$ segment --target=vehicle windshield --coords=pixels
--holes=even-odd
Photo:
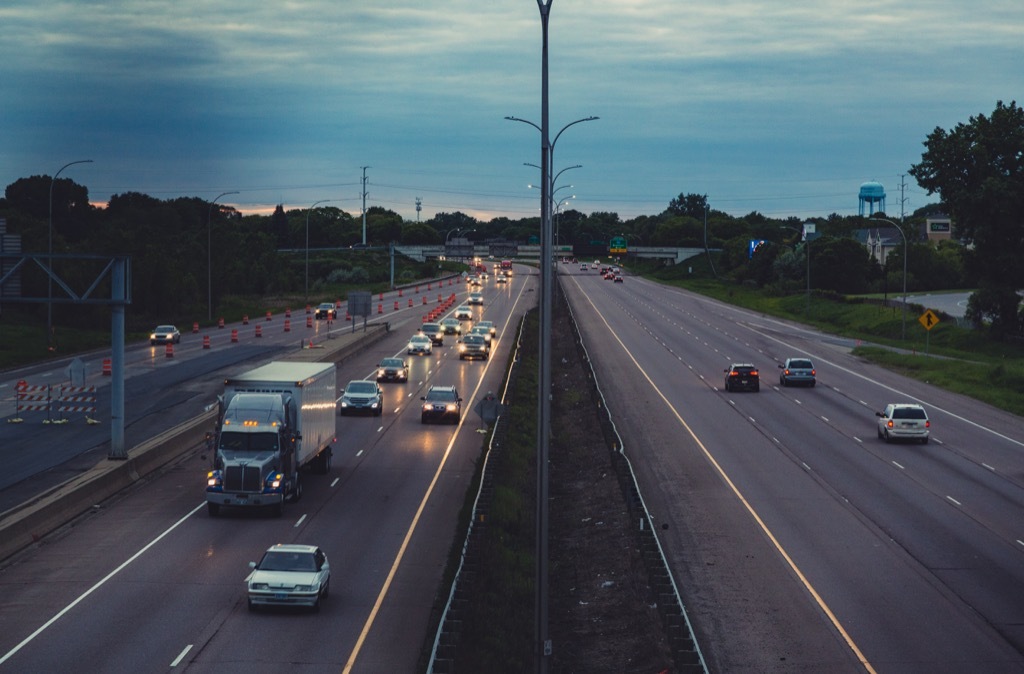
[[[469,335],[464,338],[464,343],[469,344],[481,344],[485,341],[483,337],[479,335]]]
[[[427,393],[426,399],[427,401],[440,402],[455,402],[457,397],[454,391],[448,390],[432,390]]]
[[[308,553],[289,552],[277,551],[268,551],[264,556],[258,566],[259,570],[274,571],[293,571],[297,572],[316,571],[316,563],[313,555]]]
[[[354,381],[349,383],[346,393],[367,394],[376,393],[376,385],[371,382],[359,381]]]
[[[381,367],[403,367],[403,362],[401,359],[393,358],[385,359],[381,361]]]
[[[257,432],[253,433],[226,431],[221,433],[220,449],[239,453],[255,455],[268,452],[276,452],[278,448],[278,432],[268,430],[267,432]]]
[[[925,411],[921,408],[895,408],[893,411],[893,419],[918,419],[922,420],[926,418]]]
[[[175,327],[166,325],[161,325],[163,326],[158,326],[155,330],[155,332],[173,332]]]
[[[790,360],[790,369],[813,369],[812,363],[808,360]]]

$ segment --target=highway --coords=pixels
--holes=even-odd
[[[560,277],[687,608],[711,671],[947,672],[1024,670],[1024,437],[1019,418],[851,358],[848,341],[630,276],[621,285],[561,264]],[[0,573],[0,671],[146,671],[251,672],[297,668],[312,672],[414,671],[461,501],[481,445],[472,407],[484,392],[499,389],[517,318],[535,303],[536,277],[521,266],[508,287],[486,284],[484,314],[499,324],[498,351],[490,362],[459,362],[449,343],[431,357],[413,358],[409,384],[384,384],[387,406],[382,418],[339,417],[335,461],[329,476],[309,476],[302,502],[287,505],[282,519],[233,512],[211,520],[202,498],[202,477],[210,461],[199,448],[164,473],[150,477],[7,563]],[[325,548],[332,565],[332,592],[321,613],[246,610],[243,583],[249,562],[275,542],[312,542]],[[130,430],[210,404],[225,373],[251,366],[230,353],[216,371],[200,374],[208,365],[189,361],[213,358],[185,335],[179,365],[170,365],[148,346],[138,347],[134,378],[170,377],[159,395],[149,395]],[[919,401],[928,408],[933,430],[930,444],[886,444],[876,437],[874,412],[890,401]],[[422,311],[393,314],[391,334],[340,366],[338,384],[369,376],[379,358],[400,353]],[[465,399],[461,426],[420,426],[417,399],[430,383],[457,384]],[[819,378],[816,388],[779,388],[775,364],[794,354],[813,357]],[[731,361],[752,361],[762,372],[760,393],[724,393],[723,371]],[[256,362],[276,357],[297,340],[279,335],[280,344],[239,344],[259,350]],[[75,425],[76,436],[93,431]]]
[[[594,274],[561,265],[562,283],[655,522],[711,671],[856,671],[907,672],[1024,671],[1024,430],[1019,418],[852,358],[842,341],[795,325],[629,276],[619,285]],[[886,444],[876,436],[875,412],[891,401],[921,402],[933,420],[931,444]],[[779,388],[777,363],[795,354],[813,357],[819,381],[815,388]],[[724,368],[736,361],[754,362],[762,374],[760,393],[724,393]]]
[[[308,476],[301,502],[286,505],[282,518],[226,510],[217,518],[208,517],[202,490],[210,459],[199,446],[178,463],[97,507],[69,527],[7,561],[0,575],[5,594],[0,606],[0,671],[150,671],[245,672],[296,669],[311,672],[414,671],[464,495],[481,448],[480,422],[471,410],[484,393],[499,390],[519,319],[535,302],[536,277],[523,268],[508,285],[485,284],[485,305],[472,311],[497,323],[499,339],[488,361],[459,361],[451,337],[429,357],[412,357],[410,382],[384,384],[386,408],[382,417],[338,417],[333,468],[327,476]],[[243,580],[267,546],[281,542],[313,543],[325,549],[332,567],[331,594],[321,611],[247,611]],[[240,371],[280,355],[286,344],[262,345],[256,361],[221,364],[214,373],[202,360],[212,357],[186,335],[170,366],[147,347],[131,350],[136,370],[129,382],[171,369],[183,373],[160,381],[161,396],[153,388],[144,408],[200,408],[211,403],[225,372]],[[404,354],[406,341],[421,321],[422,308],[390,315],[390,333],[338,367],[338,385],[372,376],[381,357]],[[430,384],[455,384],[464,399],[460,425],[420,425],[419,398]],[[135,425],[148,425],[165,411],[132,412]],[[467,286],[444,289],[465,298]]]

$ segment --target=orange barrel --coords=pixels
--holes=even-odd
[[[290,332],[291,327],[290,326],[290,319],[286,318],[284,322],[284,331],[286,332]]]
[[[173,357],[174,353],[173,352],[173,343],[171,342],[166,343],[165,355],[168,359],[169,358]]]
[[[232,329],[231,334],[231,342],[234,343],[238,343],[239,340],[238,335],[238,330],[236,329]]]
[[[210,339],[209,335],[204,335],[203,338],[203,349],[210,349]]]
[[[261,325],[257,324],[255,327],[255,337],[259,338],[262,337],[262,330]]]

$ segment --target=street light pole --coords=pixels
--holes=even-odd
[[[908,240],[901,227],[894,222],[890,220],[882,218],[868,218],[872,221],[879,221],[887,223],[896,229],[900,234],[904,242],[903,269],[903,287],[902,291],[903,297],[902,306],[903,304],[902,315],[902,339],[906,340],[906,322],[907,300],[907,263],[909,248]]]
[[[207,223],[208,237],[208,321],[212,321],[212,246],[211,225],[212,211],[214,206],[219,199],[224,196],[239,193],[236,191],[228,191],[220,194],[215,197],[211,203],[208,210],[208,219]]]
[[[48,244],[48,257],[47,264],[49,268],[48,279],[47,320],[47,343],[50,350],[54,348],[52,316],[52,284],[53,264],[52,260],[53,248],[53,188],[56,180],[62,171],[72,165],[86,163],[92,163],[94,160],[88,159],[86,160],[78,160],[67,163],[58,170],[51,179],[49,194]]]
[[[552,161],[554,148],[561,133],[574,124],[599,119],[595,116],[572,121],[560,130],[553,141],[549,143],[548,60],[548,19],[553,0],[537,0],[542,26],[542,89],[541,93],[542,121],[540,126],[525,119],[509,116],[504,119],[529,124],[541,132],[541,218],[539,350],[537,460],[536,567],[536,671],[543,674],[549,671],[552,644],[549,637],[548,612],[548,501],[549,495],[548,476],[551,400],[551,336],[553,289],[552,246]]]
[[[318,204],[330,202],[336,200],[330,199],[315,201],[307,211],[305,233],[305,300],[308,305],[309,300],[308,287],[309,265],[309,217],[310,213]]]

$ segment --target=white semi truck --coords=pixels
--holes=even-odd
[[[336,366],[331,363],[272,362],[225,381],[224,393],[220,397],[213,466],[207,477],[206,496],[209,516],[218,516],[222,507],[269,507],[279,516],[285,500],[298,501],[303,493],[299,470],[307,467],[318,473],[329,473],[332,460],[332,444],[336,439]]]

